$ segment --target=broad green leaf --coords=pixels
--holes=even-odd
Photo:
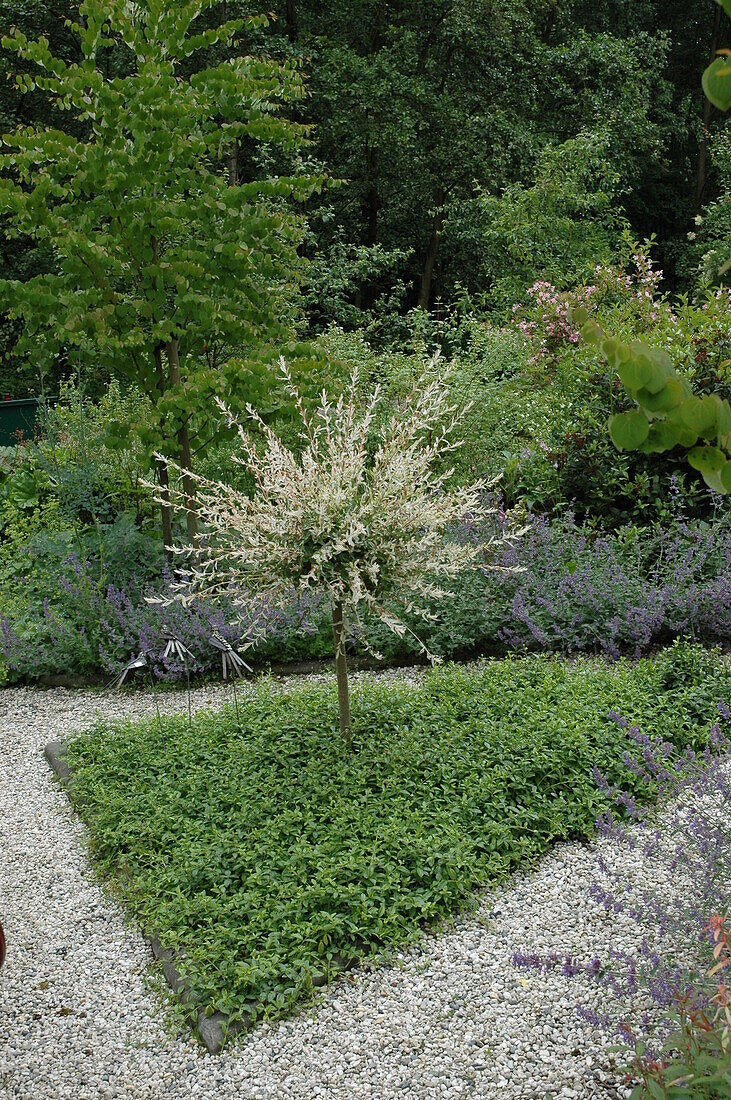
[[[673,361],[669,354],[662,349],[652,348],[649,357],[653,362],[664,374],[668,378],[674,376],[675,372]]]
[[[683,400],[684,394],[682,384],[678,378],[669,378],[657,392],[651,392],[646,388],[641,388],[635,395],[638,402],[642,407],[653,413],[664,412],[676,407]]]
[[[725,436],[731,433],[731,406],[728,400],[724,399],[719,402],[717,413],[717,424],[719,435]]]
[[[651,380],[651,369],[649,364],[639,362],[633,358],[621,364],[616,368],[623,385],[629,390],[634,392],[646,386]]]
[[[696,447],[689,452],[688,459],[690,465],[701,473],[706,484],[716,493],[723,495],[728,491],[721,475],[728,464],[726,457],[717,447]]]
[[[635,450],[648,438],[650,427],[647,418],[641,410],[633,410],[628,412],[617,414],[611,417],[609,423],[610,436],[618,450]]]
[[[727,461],[720,472],[720,481],[726,491],[731,492],[731,461]]]
[[[644,384],[644,388],[648,390],[651,394],[656,394],[663,390],[668,380],[667,374],[654,362],[649,362],[650,376]]]
[[[631,356],[639,358],[650,359],[653,351],[652,347],[641,340],[633,340],[629,347],[629,351]]]
[[[680,406],[680,410],[683,421],[693,431],[702,434],[713,427],[716,423],[718,409],[717,404],[711,395],[700,398],[696,396],[690,396],[685,399]]]
[[[682,405],[679,405],[667,411],[662,421],[673,428],[676,444],[687,449],[696,445],[698,438],[698,434],[688,427],[682,417]]]
[[[622,378],[625,385],[631,389],[647,388],[653,393],[658,392],[663,386],[668,376],[667,370],[663,362],[662,354],[640,341],[634,341],[629,348],[629,363],[624,369],[628,378]],[[638,381],[630,381],[626,379],[633,379]]]
[[[719,495],[726,495],[727,490],[725,488],[721,480],[719,473],[707,472],[702,473],[704,482],[711,490]]]
[[[706,68],[702,77],[702,86],[707,97],[714,106],[724,112],[731,108],[731,62],[725,58],[719,57]]]
[[[689,429],[684,426],[678,426],[678,445],[688,449],[694,446],[698,440],[698,434]]]
[[[681,443],[685,429],[667,421],[663,420],[652,423],[647,438],[640,448],[643,453],[661,453],[672,449]],[[695,442],[695,436],[692,441]]]
[[[645,387],[653,393],[657,393],[661,391],[669,379],[674,376],[674,367],[670,356],[662,350],[653,348],[646,354],[641,357],[641,361],[647,361],[651,371],[649,380],[645,383]]]
[[[689,451],[688,456],[688,460],[691,466],[703,474],[719,474],[727,463],[726,455],[718,448],[710,446],[698,446]]]
[[[596,321],[590,320],[581,328],[581,335],[584,341],[589,344],[598,343],[603,339],[604,333]]]
[[[647,1087],[649,1095],[655,1100],[666,1100],[666,1093],[664,1087],[659,1084],[654,1078],[647,1078]]]
[[[605,338],[601,345],[603,354],[613,369],[618,370],[619,366],[629,359],[630,352],[629,347],[613,337]]]

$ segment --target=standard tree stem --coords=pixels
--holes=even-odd
[[[350,711],[349,691],[345,645],[344,618],[342,601],[333,603],[332,624],[338,696],[340,728],[341,735],[348,747],[352,747],[351,719]]]

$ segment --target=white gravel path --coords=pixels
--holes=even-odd
[[[116,1097],[222,1100],[249,1098],[276,1100],[389,1098],[511,1100],[616,1097],[606,1038],[580,1021],[574,1011],[581,980],[515,970],[510,960],[514,950],[565,950],[587,959],[610,945],[632,947],[633,926],[603,912],[582,895],[595,876],[595,854],[579,844],[561,845],[532,872],[485,896],[478,913],[429,938],[390,968],[356,973],[325,990],[316,1004],[281,1025],[262,1026],[215,1057],[205,1053],[188,1032],[178,1036],[149,980],[150,952],[94,878],[85,853],[85,834],[42,756],[43,745],[93,721],[95,710],[108,717],[149,713],[155,708],[149,695],[62,690],[6,689],[0,692],[0,911],[10,948],[0,979],[0,1096],[5,1100],[93,1100]],[[207,687],[194,691],[194,707],[217,706],[223,699],[223,688]],[[184,692],[159,695],[161,710],[185,709]],[[600,1007],[601,992],[587,984],[587,1000]]]

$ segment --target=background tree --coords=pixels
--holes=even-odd
[[[685,0],[530,0],[440,0],[424,5],[405,0],[345,0],[335,5],[316,0],[276,0],[275,19],[266,24],[250,20],[251,0],[223,0],[203,8],[195,18],[195,33],[213,32],[221,19],[245,20],[239,33],[211,41],[178,60],[176,74],[183,80],[246,55],[267,56],[289,69],[300,64],[313,94],[290,102],[289,116],[312,126],[312,159],[344,184],[307,206],[311,230],[301,250],[315,261],[306,304],[313,329],[337,322],[394,332],[383,311],[394,317],[419,302],[433,307],[461,300],[464,291],[496,312],[505,304],[494,273],[501,270],[501,245],[485,212],[485,202],[544,188],[546,162],[560,162],[563,148],[594,135],[597,146],[607,147],[615,179],[598,180],[597,233],[604,227],[607,202],[618,214],[620,202],[634,237],[656,239],[656,256],[671,290],[694,289],[697,247],[687,241],[696,215],[723,192],[721,161],[709,156],[723,119],[698,88],[698,75],[715,43],[722,43],[727,22],[721,8]],[[44,32],[54,55],[71,62],[81,58],[79,39],[64,23],[79,10],[75,3],[49,4],[47,0],[0,0],[0,26],[15,23],[30,41]],[[250,184],[265,175],[289,175],[291,159],[273,144],[243,134],[215,156],[228,178]],[[0,81],[0,109],[6,126],[58,124],[52,93]],[[26,279],[30,273],[54,270],[49,248],[35,238],[8,239],[0,222],[0,254],[6,278]],[[119,78],[131,75],[133,54],[121,38],[109,35],[95,62],[101,73]],[[37,362],[22,354],[0,368],[0,381],[16,393],[33,391]],[[74,364],[62,352],[51,362],[53,382]],[[16,55],[3,61],[27,73],[35,64]],[[65,111],[62,128],[81,137],[77,122]],[[90,379],[106,381],[104,364],[96,362]],[[6,324],[0,342],[10,348],[15,330]],[[581,221],[589,238],[593,213],[585,208]],[[218,103],[216,119],[226,122]]]
[[[365,309],[395,283],[408,287],[404,305],[446,303],[465,288],[473,295],[490,296],[483,260],[491,245],[485,224],[483,196],[499,199],[510,186],[533,187],[549,153],[581,135],[596,134],[598,144],[608,144],[616,180],[605,194],[609,202],[621,196],[634,232],[643,237],[656,233],[662,239],[663,261],[673,260],[694,215],[695,166],[700,115],[696,68],[707,51],[690,4],[670,7],[662,2],[597,4],[574,0],[558,3],[444,2],[417,5],[399,0],[355,0],[334,6],[314,0],[298,0],[296,41],[285,45],[305,55],[313,95],[302,108],[314,129],[315,146],[325,165],[347,184],[312,207],[313,225],[324,270],[331,255],[338,276],[342,241],[356,249],[396,250],[402,258],[389,269],[378,252],[369,277],[354,263],[351,289],[353,304]],[[288,26],[283,3],[275,35]]]
[[[34,39],[46,34],[54,54],[67,61],[78,60],[78,40],[65,22],[75,14],[75,4],[58,3],[53,0],[0,0],[0,27],[4,31],[15,25],[21,28],[28,37]],[[24,72],[32,67],[11,54],[0,50],[0,135],[19,127],[34,125],[69,125],[70,120],[54,107],[52,99],[43,89],[28,90],[15,79],[18,69]],[[0,309],[0,392],[16,397],[38,393],[41,388],[38,362],[13,352],[20,330]],[[3,231],[7,220],[0,214],[0,274],[5,277],[27,278],[51,267],[52,257],[44,246],[30,238],[12,239]],[[56,393],[60,364],[54,363],[43,381]]]
[[[134,426],[148,449],[177,455],[183,468],[188,535],[195,538],[196,522],[190,471],[195,450],[207,441],[195,438],[214,392],[237,404],[249,396],[268,342],[290,337],[297,312],[296,285],[302,269],[296,253],[303,227],[289,200],[306,198],[317,182],[302,172],[279,176],[263,167],[260,177],[231,185],[225,162],[230,148],[243,141],[267,154],[275,147],[294,159],[302,143],[302,128],[282,116],[282,105],[303,96],[303,83],[295,66],[242,55],[185,76],[184,66],[197,51],[232,45],[245,24],[240,18],[201,30],[198,22],[218,5],[212,0],[191,0],[178,6],[155,0],[133,5],[126,0],[83,0],[74,29],[81,59],[69,62],[53,53],[46,37],[32,42],[19,30],[2,41],[35,71],[17,75],[18,86],[48,95],[55,110],[64,110],[73,122],[65,127],[39,124],[19,128],[3,138],[5,152],[0,159],[0,207],[10,239],[36,241],[53,259],[48,271],[0,281],[0,294],[11,319],[23,326],[17,352],[35,360],[63,353],[72,360],[103,364],[153,398],[150,418]],[[165,458],[158,459],[165,544],[172,544],[171,514],[164,490],[168,478]],[[121,76],[104,62],[113,48],[125,61]],[[250,17],[245,26],[262,28],[263,17]]]
[[[560,289],[571,287],[594,277],[596,264],[610,264],[622,250],[627,221],[619,204],[621,196],[621,174],[614,166],[611,154],[611,138],[591,130],[557,145],[547,145],[539,157],[535,181],[529,188],[519,183],[509,185],[499,197],[484,192],[478,224],[484,244],[481,266],[485,285],[490,286],[490,300],[508,309],[525,294],[525,288],[541,277]]]

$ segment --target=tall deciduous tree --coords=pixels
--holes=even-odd
[[[303,110],[315,124],[315,146],[332,174],[347,183],[327,199],[322,219],[313,218],[321,251],[337,268],[343,242],[375,255],[370,276],[361,277],[361,264],[353,265],[353,301],[366,308],[398,278],[409,286],[409,303],[425,306],[452,295],[458,285],[476,295],[490,289],[482,259],[491,245],[484,228],[482,195],[499,196],[512,185],[533,186],[546,154],[583,133],[601,133],[610,145],[617,182],[606,198],[620,192],[640,216],[643,237],[654,230],[645,217],[645,196],[634,199],[645,178],[651,178],[653,210],[676,186],[667,186],[667,147],[689,142],[687,112],[671,108],[672,85],[664,73],[659,104],[649,95],[648,74],[663,64],[671,43],[657,0],[637,5],[623,1],[569,0],[559,3],[525,3],[520,0],[346,0],[337,4],[298,0],[298,46],[307,58],[312,94]],[[386,269],[377,261],[384,251],[399,258]],[[286,23],[284,2],[279,0],[280,28]]]
[[[152,419],[136,427],[149,450],[177,456],[183,469],[188,536],[196,537],[194,490],[189,476],[197,443],[192,437],[215,393],[236,402],[247,398],[248,361],[268,342],[288,338],[297,310],[296,289],[301,267],[297,254],[303,226],[290,201],[308,196],[318,181],[303,174],[275,175],[271,169],[245,182],[230,178],[226,163],[231,150],[243,141],[264,151],[281,150],[294,164],[304,133],[282,113],[282,107],[305,94],[297,67],[257,57],[239,56],[186,74],[196,53],[231,47],[244,28],[255,30],[265,17],[250,17],[207,28],[206,14],[217,0],[187,0],[176,5],[163,0],[82,0],[74,30],[81,59],[72,63],[53,54],[46,38],[31,41],[19,30],[3,39],[3,46],[34,68],[17,76],[20,87],[44,91],[71,119],[69,126],[31,125],[5,135],[0,163],[0,212],[7,217],[7,235],[42,243],[54,258],[51,270],[30,278],[0,280],[0,299],[22,326],[20,351],[30,355],[63,347],[75,358],[105,362],[152,397]],[[171,512],[166,493],[167,464],[159,459],[165,544],[172,544]],[[124,61],[122,74],[103,62],[110,49]]]

